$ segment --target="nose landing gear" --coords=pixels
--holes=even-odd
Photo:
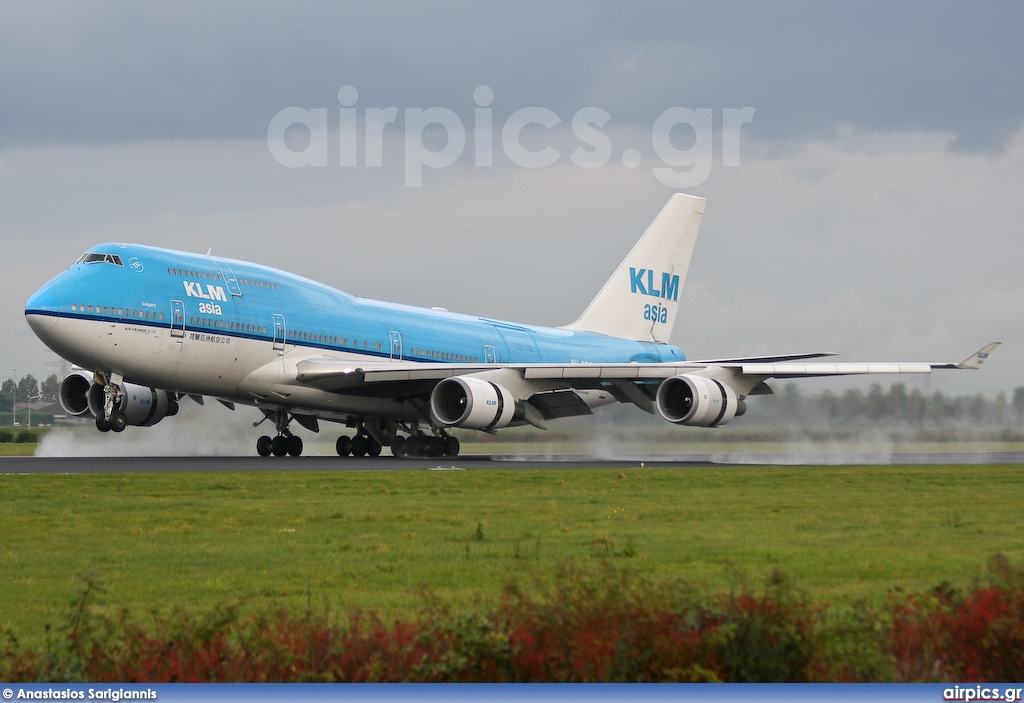
[[[128,422],[124,409],[125,397],[120,384],[120,380],[114,383],[109,375],[95,373],[93,389],[100,390],[103,396],[102,407],[95,417],[95,424],[97,429],[102,432],[114,431],[119,433],[126,429]]]

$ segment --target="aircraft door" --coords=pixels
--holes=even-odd
[[[390,331],[391,347],[391,360],[402,360],[402,340],[400,332],[396,331]]]
[[[273,326],[274,330],[273,345],[273,349],[276,350],[283,351],[285,347],[286,335],[286,324],[283,314],[274,313],[273,316]]]
[[[172,338],[183,338],[185,327],[185,307],[183,301],[179,300],[171,300],[170,303],[171,308],[170,313],[170,330]]]
[[[494,347],[489,345],[484,345],[484,349],[485,363],[491,364],[496,363],[496,359]]]

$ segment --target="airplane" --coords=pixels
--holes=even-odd
[[[260,456],[301,456],[302,439],[290,431],[292,422],[318,433],[321,421],[339,423],[353,430],[335,441],[339,456],[379,456],[385,446],[397,457],[457,456],[461,447],[453,429],[489,432],[526,424],[541,429],[558,418],[587,415],[606,403],[628,403],[677,425],[720,427],[745,413],[747,396],[772,393],[766,380],[861,374],[924,374],[936,369],[979,369],[999,343],[992,343],[958,363],[807,363],[833,354],[820,352],[691,361],[669,339],[707,200],[676,192],[575,323],[551,328],[367,299],[274,268],[238,260],[132,244],[108,243],[93,247],[26,301],[26,321],[44,344],[75,366],[60,384],[59,399],[69,416],[94,416],[97,430],[121,432],[128,426],[148,427],[176,414],[181,399],[212,397],[234,411],[236,404],[257,407],[277,432],[259,437],[255,449]]]

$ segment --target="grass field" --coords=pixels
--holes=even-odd
[[[568,558],[584,565],[610,559],[661,579],[683,578],[709,589],[726,590],[738,570],[755,586],[776,566],[816,598],[842,602],[865,598],[882,601],[888,589],[925,590],[943,581],[966,584],[981,573],[988,556],[1001,552],[1018,564],[1024,561],[1024,466],[873,466],[869,467],[725,467],[615,470],[597,469],[452,471],[216,473],[0,476],[0,627],[12,629],[26,645],[41,641],[45,624],[63,622],[67,604],[82,587],[77,573],[100,574],[108,590],[108,603],[139,613],[177,603],[194,610],[241,599],[249,608],[327,606],[341,614],[354,605],[392,615],[411,615],[422,602],[416,588],[424,583],[457,608],[469,608],[477,598],[489,599],[524,568],[546,573]]]

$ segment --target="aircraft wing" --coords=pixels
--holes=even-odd
[[[602,386],[604,381],[657,381],[683,374],[709,375],[736,386],[737,392],[744,394],[767,378],[796,378],[872,374],[925,374],[934,369],[978,369],[1000,343],[990,343],[961,362],[829,363],[793,363],[798,360],[833,355],[829,353],[812,353],[690,361],[674,363],[550,364],[467,364],[402,362],[356,363],[329,358],[314,358],[296,363],[296,382],[332,392],[351,392],[367,384],[387,384],[391,386],[421,386],[427,389],[435,382],[451,377],[498,372],[514,372],[527,382],[554,382],[560,386],[576,388],[593,388]]]

